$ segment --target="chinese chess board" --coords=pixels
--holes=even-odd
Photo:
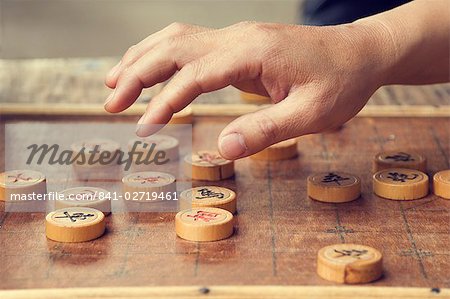
[[[0,289],[9,289],[133,286],[138,287],[149,286],[272,285],[295,286],[331,286],[336,284],[321,279],[316,273],[316,252],[324,246],[337,243],[357,243],[375,247],[383,253],[384,265],[383,277],[369,286],[424,287],[434,291],[450,287],[450,201],[439,198],[431,194],[421,200],[407,201],[393,201],[380,198],[373,194],[371,165],[373,156],[380,151],[404,148],[425,154],[428,159],[428,175],[450,167],[450,118],[365,118],[361,117],[352,120],[337,132],[301,137],[298,143],[299,156],[293,160],[281,161],[258,161],[246,158],[235,162],[236,177],[210,184],[229,188],[237,193],[237,214],[234,236],[222,241],[201,243],[185,241],[176,236],[174,228],[174,213],[131,213],[117,212],[107,217],[106,234],[100,238],[86,243],[59,243],[48,240],[45,236],[44,213],[0,213],[1,264],[0,271]],[[306,196],[306,179],[310,173],[341,170],[357,174],[362,180],[362,197],[352,203],[330,204],[313,201]],[[226,117],[204,117],[194,119],[193,149],[215,148],[218,134],[231,119]],[[4,138],[5,123],[19,120],[3,118],[1,129]],[[64,174],[68,182],[61,181],[60,190],[68,188],[69,175]],[[136,118],[122,117],[115,121],[136,122]],[[193,186],[204,186],[206,182],[194,182]],[[111,119],[96,117],[97,122]],[[4,202],[0,202],[0,208],[4,212]],[[5,162],[2,152],[2,171]],[[56,118],[51,122],[63,121]],[[88,118],[76,120],[82,122]]]

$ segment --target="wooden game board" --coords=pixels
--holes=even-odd
[[[107,233],[102,238],[86,243],[57,243],[46,239],[44,229],[44,213],[0,213],[1,251],[0,288],[16,290],[0,292],[0,298],[38,296],[42,298],[75,296],[96,298],[134,296],[142,298],[152,295],[164,298],[193,297],[206,294],[212,298],[246,298],[260,295],[266,298],[327,298],[331,294],[339,298],[359,297],[374,298],[449,298],[450,294],[450,201],[430,195],[420,200],[403,202],[386,200],[373,195],[371,188],[371,159],[378,151],[402,148],[406,148],[427,154],[429,175],[450,167],[450,121],[449,117],[423,118],[380,118],[360,117],[352,120],[339,132],[301,137],[298,146],[301,155],[293,160],[269,163],[243,159],[236,162],[236,177],[217,184],[236,190],[238,197],[238,211],[235,234],[229,239],[217,242],[205,243],[188,242],[175,237],[173,213],[115,213],[107,219]],[[380,280],[365,286],[336,287],[336,284],[322,280],[315,273],[317,251],[323,246],[341,242],[362,243],[379,249],[384,255],[384,276]],[[359,175],[362,179],[363,197],[354,202],[341,204],[326,204],[313,201],[306,196],[306,179],[309,174],[333,169],[342,170]],[[231,117],[196,117],[193,136],[194,148],[215,148],[218,133],[230,121]],[[15,118],[4,117],[2,123],[27,120],[27,117]],[[122,116],[114,121],[134,122],[137,118]],[[111,121],[111,118],[94,117],[97,122]],[[83,122],[92,118],[79,116],[76,121]],[[52,123],[67,119],[54,117]],[[204,182],[195,182],[196,187]]]
[[[81,116],[103,116],[110,115],[103,109],[103,102],[111,91],[103,85],[104,76],[113,65],[118,62],[119,57],[102,57],[98,58],[40,59],[12,60],[0,60],[0,115],[27,115],[33,117],[37,115],[76,117]],[[421,117],[450,117],[450,83],[442,84],[415,86],[385,86],[376,91],[359,115],[364,116],[408,117],[412,116]],[[231,116],[236,116],[263,108],[262,105],[243,103],[239,95],[239,91],[232,87],[199,96],[190,107],[196,116],[226,115]],[[138,116],[142,115],[148,102],[156,94],[160,91],[164,84],[159,84],[151,88],[144,90],[135,104],[120,115],[127,115]]]

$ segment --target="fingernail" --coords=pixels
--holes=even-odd
[[[107,98],[104,104],[105,109],[110,101],[111,102],[113,100],[116,90],[115,88],[114,90]]]
[[[120,61],[109,71],[107,76],[109,77],[113,77],[117,71],[122,62],[123,61]]]
[[[247,148],[243,135],[242,135],[238,133],[232,133],[230,134],[225,136],[221,138],[219,144],[221,152],[221,153],[225,158],[230,159],[234,159],[239,157],[246,152]]]

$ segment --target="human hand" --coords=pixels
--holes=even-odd
[[[245,91],[270,96],[275,105],[240,117],[230,123],[220,134],[218,143],[219,151],[225,159],[236,159],[250,155],[280,141],[302,135],[314,133],[339,126],[357,114],[377,88],[382,85],[384,59],[389,56],[383,39],[373,38],[381,34],[373,34],[372,29],[361,24],[320,27],[244,22],[217,30],[182,24],[173,24],[147,38],[127,51],[120,64],[113,68],[106,78],[106,85],[114,90],[105,103],[105,109],[110,112],[119,112],[125,110],[137,99],[143,88],[149,87],[173,77],[158,95],[153,98],[138,124],[166,124],[175,113],[183,109],[199,95],[231,85]],[[154,133],[148,126],[138,126],[137,135],[144,136]]]

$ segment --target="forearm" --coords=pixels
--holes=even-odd
[[[450,0],[416,0],[410,3],[387,12],[359,20],[352,25],[361,27],[367,34],[373,36],[365,41],[368,53],[372,53],[380,63],[376,65],[380,74],[380,84],[425,84],[446,82],[450,81]]]

